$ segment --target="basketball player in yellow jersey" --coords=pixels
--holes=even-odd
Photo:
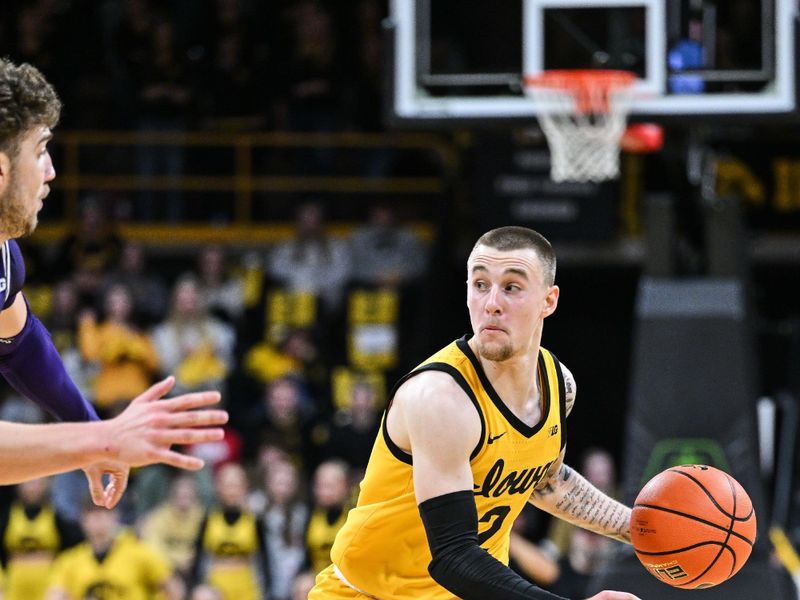
[[[362,484],[358,503],[338,535],[331,553],[333,564],[320,573],[308,600],[375,598],[382,600],[426,600],[561,599],[521,579],[507,567],[510,526],[527,502],[579,526],[630,544],[630,509],[603,494],[563,462],[565,447],[565,420],[574,399],[575,384],[569,371],[560,365],[554,355],[540,347],[544,319],[556,310],[560,289],[554,285],[556,259],[548,241],[535,231],[519,227],[502,227],[482,235],[468,258],[467,302],[473,333],[445,347],[399,381],[392,394]],[[630,593],[603,591],[589,600],[639,600]]]

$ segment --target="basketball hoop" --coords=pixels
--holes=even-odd
[[[551,178],[556,181],[600,182],[619,176],[619,161],[620,141],[624,132],[633,93],[632,88],[636,75],[626,71],[604,70],[551,70],[524,78],[525,93],[536,103],[539,122],[547,138],[551,156]]]

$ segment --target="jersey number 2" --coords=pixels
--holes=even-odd
[[[508,515],[510,511],[510,506],[496,506],[485,513],[479,520],[480,523],[491,523],[490,527],[479,534],[478,539],[479,546],[482,544],[500,530],[505,519]]]

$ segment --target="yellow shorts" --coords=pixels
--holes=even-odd
[[[309,594],[308,600],[347,600],[362,599],[369,600],[370,597],[359,592],[350,587],[340,580],[335,573],[332,564],[317,575],[315,585]]]

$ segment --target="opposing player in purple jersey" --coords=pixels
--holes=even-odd
[[[61,103],[53,88],[35,67],[0,59],[0,372],[14,388],[62,421],[77,422],[46,425],[28,425],[0,422],[0,484],[7,484],[71,469],[84,468],[94,503],[110,507],[116,505],[126,487],[130,467],[160,462],[197,470],[203,461],[171,450],[172,444],[188,444],[221,439],[223,432],[218,426],[228,419],[223,410],[196,410],[220,401],[217,392],[196,393],[158,402],[174,385],[174,378],[169,378],[153,386],[137,398],[116,418],[102,422],[68,375],[46,329],[31,311],[22,291],[25,278],[24,262],[15,239],[30,234],[34,229],[55,172],[47,146],[60,116]],[[103,474],[109,477],[108,485],[103,484]]]

